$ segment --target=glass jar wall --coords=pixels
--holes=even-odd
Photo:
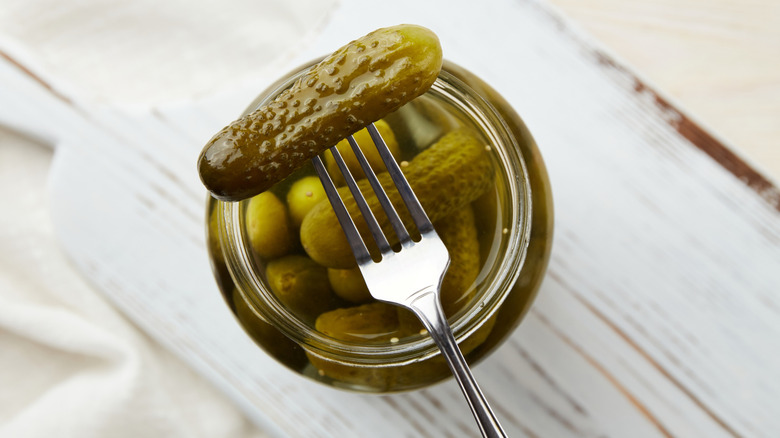
[[[299,221],[289,218],[287,199],[294,183],[315,174],[308,165],[270,190],[276,200],[256,208],[251,200],[229,203],[208,199],[208,232],[209,250],[217,282],[226,301],[249,336],[270,355],[295,372],[328,385],[362,392],[391,392],[424,387],[450,376],[448,367],[434,344],[411,314],[387,304],[375,302],[365,294],[342,293],[339,278],[350,276],[349,270],[329,268],[311,260],[297,237]],[[550,188],[542,157],[520,118],[492,88],[465,70],[446,61],[434,86],[426,93],[384,119],[397,143],[397,157],[403,166],[415,166],[417,156],[446,142],[458,131],[477,140],[489,160],[492,175],[486,189],[434,224],[450,250],[452,261],[443,289],[443,303],[454,333],[468,362],[473,365],[501,344],[522,319],[536,295],[546,269],[551,247],[553,215]],[[253,217],[257,208],[268,210],[280,208],[288,213],[285,226],[255,231]],[[451,199],[454,187],[472,183],[461,172],[441,181],[420,181],[416,184],[435,186],[439,190],[430,202]],[[247,113],[270,101],[295,81],[309,66],[305,66],[266,90],[249,108]],[[260,251],[254,236],[259,234],[277,239],[285,232],[294,237],[281,251]]]

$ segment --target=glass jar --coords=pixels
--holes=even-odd
[[[479,232],[481,270],[469,289],[470,301],[449,318],[454,334],[468,362],[472,365],[496,349],[513,331],[529,308],[538,290],[548,263],[552,240],[553,216],[551,192],[544,164],[536,145],[521,119],[493,89],[465,69],[445,61],[440,76],[428,92],[385,118],[403,144],[425,147],[449,130],[466,128],[475,133],[484,141],[495,171],[495,184],[488,192],[472,203]],[[242,326],[260,347],[292,371],[331,386],[364,392],[392,392],[425,387],[451,375],[434,342],[424,332],[373,342],[346,341],[325,335],[282,303],[272,291],[265,275],[266,262],[253,253],[247,237],[245,215],[248,201],[229,203],[210,198],[208,204],[208,232],[209,250],[216,279],[226,301]],[[271,101],[311,67],[312,63],[297,70],[270,87],[251,104],[245,114]],[[306,174],[311,170],[304,169],[297,173]]]

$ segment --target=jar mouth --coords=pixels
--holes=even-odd
[[[450,319],[451,328],[458,342],[468,337],[495,314],[518,279],[524,262],[531,235],[531,191],[526,165],[517,139],[494,107],[472,89],[447,70],[463,69],[445,60],[439,76],[427,93],[456,107],[478,124],[490,150],[497,178],[502,178],[507,191],[502,206],[502,215],[495,220],[505,236],[490,248],[496,257],[492,266],[483,271],[476,294],[467,306]],[[335,360],[375,366],[396,366],[419,361],[440,353],[430,336],[417,335],[381,344],[364,344],[335,339],[316,330],[284,306],[266,284],[256,266],[244,228],[245,202],[217,202],[219,229],[218,237],[221,242],[227,267],[239,293],[257,315],[275,326],[287,336],[312,353]],[[295,71],[285,79],[279,81],[250,105],[245,114],[269,102],[294,83],[297,78],[320,60],[316,60]]]

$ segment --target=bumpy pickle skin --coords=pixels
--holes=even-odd
[[[313,67],[271,103],[232,123],[214,136],[205,146],[197,162],[201,180],[214,197],[226,201],[237,201],[261,193],[283,179],[311,158],[372,122],[378,120],[426,91],[434,82],[441,68],[442,53],[438,38],[430,29],[413,25],[401,25],[377,30],[344,46]]]
[[[481,266],[481,260],[479,243],[474,212],[471,205],[467,205],[434,224],[435,229],[447,248],[450,255],[451,261],[442,282],[440,298],[445,315],[449,318],[453,316],[467,304],[473,298],[475,290],[473,285],[479,274]],[[419,332],[423,327],[418,318],[411,311],[398,307],[401,330],[406,334],[414,334]]]
[[[354,138],[374,172],[380,173],[386,170],[385,166],[369,134],[367,129],[364,128],[354,134]],[[357,180],[366,177],[348,141],[344,139],[337,144],[336,146],[351,174]],[[375,123],[377,130],[381,135],[393,157],[397,159],[400,155],[400,147],[392,130],[385,120],[380,120]],[[337,185],[343,185],[345,180],[330,150],[324,153],[327,169],[331,177]]]
[[[364,343],[385,343],[399,336],[397,314],[394,306],[380,302],[375,302],[354,307],[337,309],[323,314],[318,317],[315,326],[317,330],[326,335],[341,341]],[[332,361],[311,352],[307,352],[308,359],[317,370],[321,376],[356,385],[369,387],[381,390],[389,388],[395,379],[396,369],[383,367],[358,367],[343,363]]]
[[[295,245],[295,236],[291,227],[286,206],[272,192],[265,192],[253,197],[247,205],[245,222],[248,236],[254,251],[259,255],[267,259],[283,256],[291,251]]]
[[[304,321],[313,323],[319,315],[334,308],[338,301],[330,288],[326,269],[305,256],[299,255],[290,255],[268,262],[266,269],[266,277],[271,290],[285,306]]]
[[[402,169],[408,181],[431,221],[435,222],[455,212],[481,195],[493,184],[493,168],[483,143],[469,131],[459,130],[446,135],[436,143],[416,156]],[[322,201],[305,217],[300,230],[301,243],[309,256],[318,263],[331,268],[346,269],[356,265],[354,256],[330,204]],[[395,235],[367,181],[362,179],[358,183],[386,235],[390,239]],[[403,205],[400,196],[390,180],[389,174],[385,173],[377,176],[394,205]],[[347,188],[340,188],[339,193],[352,217],[358,217],[360,213],[355,201]],[[367,242],[370,234],[363,220],[356,220],[356,225]],[[405,210],[398,211],[408,228],[412,222]]]
[[[450,253],[451,261],[450,266],[442,282],[441,299],[444,311],[447,316],[453,315],[463,308],[473,296],[474,292],[473,284],[479,274],[481,265],[479,241],[474,212],[471,205],[466,205],[437,224],[437,232]]]

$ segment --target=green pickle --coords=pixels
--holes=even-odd
[[[475,292],[474,284],[479,274],[481,267],[480,247],[473,208],[467,205],[434,224],[435,229],[445,245],[450,255],[450,265],[443,279],[440,294],[440,298],[445,315],[450,318],[469,303]],[[399,308],[399,320],[404,334],[411,334],[419,332],[423,327],[418,318],[409,310]]]
[[[523,264],[514,266],[522,275],[502,290],[508,291],[496,305],[486,291],[507,274],[497,272],[512,235],[519,235],[520,222],[510,218],[511,207],[524,200],[506,168],[517,165],[495,150],[486,124],[442,93],[429,90],[442,65],[441,50],[434,34],[419,26],[404,25],[379,30],[349,44],[275,89],[254,109],[216,135],[203,150],[199,162],[200,177],[211,193],[207,223],[208,245],[220,290],[247,334],[276,360],[298,373],[331,386],[366,392],[395,392],[423,387],[452,376],[445,360],[433,346],[423,354],[406,353],[431,340],[418,319],[408,310],[375,300],[369,292],[350,247],[309,159],[336,144],[391,244],[398,240],[344,137],[352,133],[413,237],[416,229],[363,127],[373,120],[449,252],[451,261],[440,288],[442,308],[453,327],[464,320],[456,334],[465,359],[473,366],[508,336],[532,303],[549,259],[552,223],[549,183],[539,153],[517,116],[486,84],[450,65],[448,72],[459,81],[476,87],[499,111],[526,162],[534,209],[525,210],[531,231]],[[345,187],[329,151],[322,156],[339,193],[373,255],[378,253],[349,189]],[[239,227],[227,227],[230,211],[243,211]],[[249,257],[228,257],[227,251],[237,251]],[[253,275],[239,274],[247,268]]]
[[[304,218],[312,208],[322,201],[327,199],[325,191],[318,177],[309,175],[302,178],[294,182],[291,186],[286,196],[286,200],[289,208],[290,217],[294,226],[299,228]]]
[[[354,307],[342,308],[323,313],[316,319],[315,328],[322,333],[339,340],[370,343],[387,342],[400,336],[397,311],[395,306],[380,302],[375,302]]]
[[[386,342],[399,342],[400,336],[397,308],[391,305],[379,302],[354,307],[339,309],[322,314],[317,320],[316,325],[317,330],[328,336],[341,341],[356,342],[366,344]],[[436,369],[446,366],[443,360],[428,361],[404,367],[402,370],[396,367],[366,367],[354,366],[337,361],[330,360],[326,357],[307,351],[307,357],[321,377],[364,387],[382,390],[400,385],[404,379],[409,380],[414,376],[430,376],[431,368]]]
[[[354,138],[372,169],[375,173],[379,173],[385,170],[384,164],[366,128],[354,133]],[[348,141],[344,139],[337,144],[336,146],[340,154],[351,174],[356,180],[366,177]],[[374,123],[377,129],[394,158],[398,159],[400,155],[400,149],[393,131],[385,120],[380,120]],[[336,185],[343,185],[345,180],[330,150],[327,150],[324,155],[328,172]]]
[[[448,366],[442,356],[436,356],[421,361],[394,367],[369,367],[354,365],[332,360],[325,356],[307,352],[307,358],[316,369],[319,377],[367,388],[373,391],[397,390],[415,386],[425,381],[438,381],[448,376]],[[317,319],[316,328],[322,333],[339,340],[368,344],[385,342],[398,343],[405,336],[398,317],[397,308],[391,305],[379,302],[354,307],[334,310],[323,314]],[[487,322],[459,344],[463,355],[468,354],[484,342],[493,327],[496,318],[490,318]]]
[[[268,262],[266,269],[266,275],[268,283],[272,291],[283,304],[305,321],[314,321],[320,314],[331,309],[338,302],[330,287],[327,276],[327,269],[317,264],[307,257],[302,255],[290,255]]]
[[[198,161],[199,174],[203,183],[217,199],[235,201],[247,198],[267,190],[312,158],[368,124],[382,118],[423,93],[433,84],[441,68],[442,52],[437,36],[427,28],[411,25],[401,25],[377,30],[344,46],[317,64],[272,102],[230,124],[212,138],[204,148]]]
[[[434,222],[448,215],[477,198],[493,184],[493,169],[482,142],[469,131],[459,130],[447,134],[442,139],[412,159],[402,170],[429,218]],[[325,266],[342,269],[354,267],[356,263],[350,246],[329,203],[320,203],[306,216],[301,226],[300,238],[305,251],[312,259]],[[394,233],[387,217],[381,213],[381,207],[367,180],[357,182],[386,235],[392,237]],[[384,173],[378,176],[392,203],[397,206],[402,205],[402,201],[388,174]],[[359,207],[346,186],[338,191],[352,217],[359,216]],[[370,235],[367,225],[361,220],[355,224],[367,242]],[[412,222],[405,209],[398,209],[408,229]]]
[[[328,268],[328,277],[331,287],[336,295],[352,303],[365,303],[373,300],[361,272],[359,268],[355,267],[350,269],[340,269]]]
[[[436,223],[435,228],[448,250],[451,258],[450,266],[442,282],[441,295],[442,305],[446,316],[453,316],[467,304],[474,295],[473,284],[476,280],[481,268],[481,262],[477,228],[476,228],[474,212],[470,205],[466,205],[449,216]]]
[[[295,238],[290,223],[287,207],[271,192],[264,192],[254,197],[249,201],[246,212],[246,226],[249,239],[255,252],[262,257],[271,258],[282,256],[290,252],[295,244]]]

